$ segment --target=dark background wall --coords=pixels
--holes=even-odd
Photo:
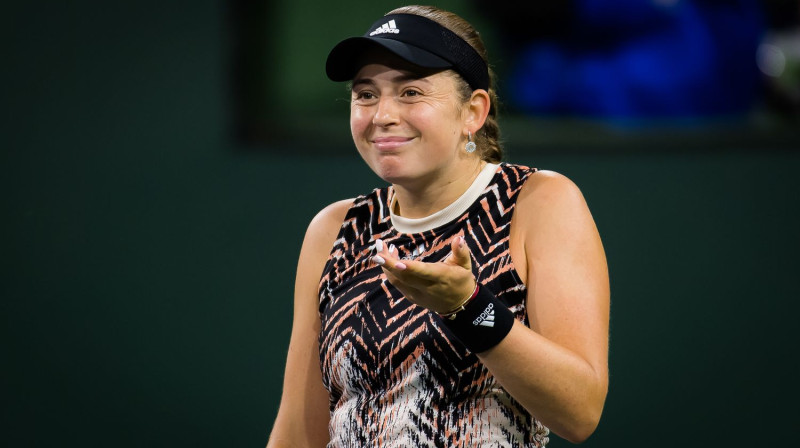
[[[198,1],[184,8],[165,2],[50,2],[13,5],[4,15],[0,168],[0,307],[2,351],[2,446],[264,446],[277,408],[290,326],[294,267],[305,226],[318,209],[332,201],[365,192],[381,183],[346,145],[327,152],[315,140],[313,120],[303,138],[253,149],[232,139],[230,29],[225,4]],[[611,386],[603,421],[586,447],[785,445],[797,432],[798,268],[798,139],[729,141],[694,135],[682,139],[663,133],[643,136],[619,150],[553,144],[536,147],[509,142],[510,161],[557,170],[571,177],[583,189],[605,241],[612,281]],[[337,119],[346,133],[346,104]],[[552,446],[568,446],[556,437]]]

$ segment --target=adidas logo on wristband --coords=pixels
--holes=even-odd
[[[473,325],[476,326],[494,327],[495,321],[494,303],[489,303],[484,311],[473,321]]]
[[[499,344],[511,330],[515,321],[515,317],[512,311],[508,308],[485,287],[476,288],[476,294],[454,319],[446,318],[442,321],[453,333],[467,349],[475,353],[483,352]]]

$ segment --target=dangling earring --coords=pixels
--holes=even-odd
[[[476,144],[472,141],[472,137],[471,132],[468,131],[468,142],[465,146],[465,149],[467,153],[473,153],[476,149],[477,148]]]

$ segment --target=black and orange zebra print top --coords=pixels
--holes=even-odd
[[[438,261],[448,254],[452,238],[463,235],[473,256],[473,271],[479,282],[512,310],[517,319],[527,324],[525,301],[526,289],[515,270],[509,252],[509,228],[518,193],[533,169],[519,165],[501,164],[483,191],[461,216],[433,229],[419,233],[401,233],[393,225],[389,210],[393,194],[391,186],[355,199],[346,216],[323,273],[319,289],[321,326],[319,341],[323,382],[331,398],[330,447],[438,447],[509,446],[542,447],[547,443],[549,431],[535,419],[500,386],[475,355],[466,349],[443,325],[438,315],[407,300],[387,281],[380,268],[370,260],[376,238],[398,247],[401,257],[411,257],[425,261]]]

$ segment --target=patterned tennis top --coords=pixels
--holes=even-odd
[[[517,197],[525,181],[535,169],[506,163],[490,166],[489,182],[457,217],[434,228],[416,233],[404,233],[398,229],[390,211],[394,193],[390,186],[355,199],[345,218],[323,273],[319,289],[321,328],[319,339],[321,367],[324,385],[331,395],[330,447],[544,447],[550,432],[503,389],[484,365],[451,334],[436,314],[407,300],[387,280],[380,267],[372,262],[375,240],[379,238],[397,247],[401,257],[436,262],[449,254],[452,238],[464,236],[473,257],[473,271],[480,284],[491,291],[526,325],[526,289],[514,268],[509,251],[509,228]]]

